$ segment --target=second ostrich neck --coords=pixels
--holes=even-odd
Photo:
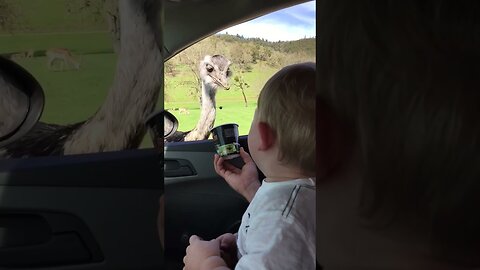
[[[215,121],[216,113],[216,103],[215,101],[216,89],[211,88],[202,81],[202,96],[201,111],[200,118],[195,128],[186,136],[185,140],[203,140],[208,139],[209,133],[210,135],[210,130],[213,126]]]

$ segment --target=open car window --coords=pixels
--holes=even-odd
[[[235,26],[231,27],[198,42],[168,60],[165,64],[165,109],[175,115],[179,123],[178,130],[182,133],[188,133],[182,141],[212,139],[208,131],[212,127],[228,123],[235,123],[239,125],[239,135],[247,135],[257,104],[258,96],[263,86],[272,75],[286,65],[308,61],[315,62],[315,2],[313,1],[281,10]],[[193,131],[196,136],[189,136]],[[179,141],[177,136],[174,141]]]

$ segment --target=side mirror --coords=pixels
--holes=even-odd
[[[166,139],[168,138],[176,132],[178,128],[178,121],[174,115],[167,111],[164,111],[164,138]]]
[[[153,113],[148,117],[147,116],[146,124],[149,129],[150,135],[154,144],[157,149],[163,149],[163,145],[164,139],[168,138],[174,134],[178,127],[178,121],[174,115],[167,111],[161,110],[162,111],[157,111]],[[160,133],[163,128],[164,133],[162,134]]]
[[[45,98],[42,88],[36,79],[27,71],[19,65],[12,61],[0,56],[0,148],[5,146],[13,142],[23,136],[31,130],[40,118],[43,111]]]

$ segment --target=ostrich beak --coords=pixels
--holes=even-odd
[[[221,78],[220,79],[213,76],[209,76],[215,81],[215,83],[218,85],[222,87],[226,90],[229,90],[230,88],[230,86],[227,79]]]
[[[220,78],[218,81],[219,85],[223,87],[225,90],[229,90],[230,88],[230,86],[227,79],[225,78]]]

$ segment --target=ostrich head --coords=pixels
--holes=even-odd
[[[206,86],[205,88],[211,91],[215,92],[219,86],[223,87],[224,89],[229,90],[230,86],[229,85],[228,80],[231,75],[231,72],[229,68],[231,62],[222,55],[215,55],[211,56],[207,54],[201,62],[200,61],[199,70],[200,78],[202,79],[202,83]]]

